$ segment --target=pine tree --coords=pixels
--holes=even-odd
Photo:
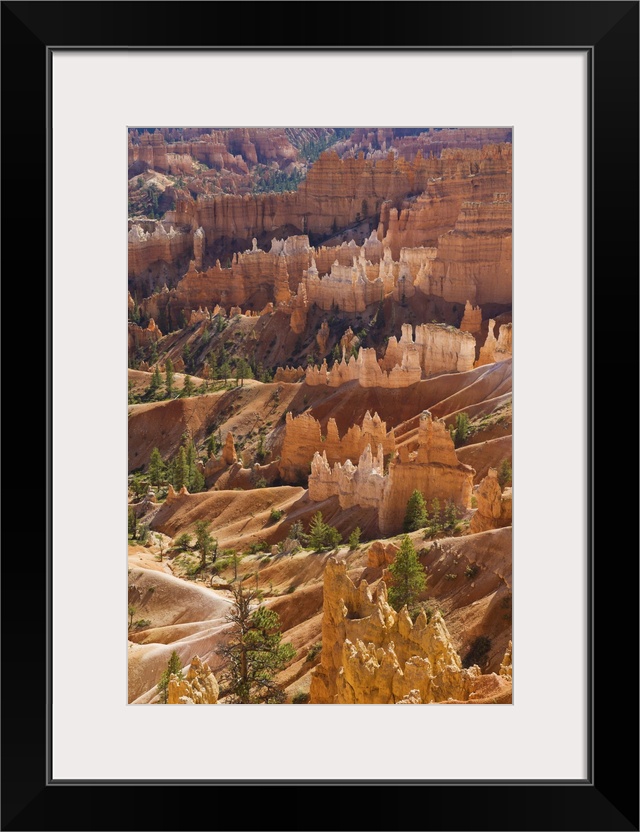
[[[348,542],[350,550],[355,550],[358,546],[360,542],[361,531],[360,527],[356,527],[352,532],[349,537]]]
[[[160,389],[162,383],[160,371],[157,363],[154,367],[149,387],[149,392],[152,394],[156,392]]]
[[[422,494],[419,490],[414,490],[411,495],[407,503],[406,511],[403,526],[404,532],[410,532],[415,531],[427,525],[428,520],[425,500]]]
[[[323,517],[321,512],[317,512],[312,518],[309,529],[308,539],[311,546],[315,551],[320,551],[325,548],[332,548],[339,545],[342,539],[338,530],[324,522]]]
[[[429,522],[433,533],[439,532],[442,528],[440,503],[438,499],[434,498],[431,503]]]
[[[150,456],[148,472],[150,483],[153,485],[159,486],[164,478],[165,470],[165,466],[158,448],[155,446]]]
[[[184,379],[182,394],[183,397],[188,397],[193,396],[195,388],[191,376],[187,374]]]
[[[174,463],[173,478],[173,486],[176,491],[187,485],[188,477],[188,468],[186,460],[185,448],[183,446],[179,449],[177,457]]]
[[[160,695],[163,704],[167,704],[169,682],[172,674],[176,675],[179,679],[183,679],[182,665],[179,657],[175,649],[171,654],[166,668],[163,672],[157,686],[157,691]]]
[[[453,500],[448,500],[445,505],[444,514],[444,524],[445,528],[451,530],[455,528],[458,518],[458,512],[455,504]]]
[[[498,482],[502,490],[512,482],[512,469],[511,464],[508,458],[504,458],[500,464],[498,471]]]
[[[277,703],[285,701],[285,694],[273,677],[295,657],[295,650],[290,643],[281,644],[280,620],[276,611],[255,605],[261,596],[258,590],[245,590],[242,583],[232,588],[234,604],[226,620],[233,625],[228,634],[228,640],[216,650],[226,661],[226,667],[220,679],[226,687],[225,694],[231,703]]]
[[[173,363],[168,356],[165,362],[165,380],[166,392],[167,396],[171,396],[173,391],[174,375]]]
[[[419,560],[414,546],[408,535],[403,535],[400,548],[393,563],[389,567],[391,578],[388,593],[389,604],[398,612],[406,605],[411,613],[414,609],[418,597],[426,587],[426,575],[425,570]]]
[[[209,530],[210,522],[201,520],[196,523],[195,528],[196,541],[195,548],[200,552],[201,562],[201,568],[205,567],[208,556],[212,555],[212,562],[216,562],[218,544],[216,539],[212,536]]]

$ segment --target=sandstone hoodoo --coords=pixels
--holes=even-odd
[[[511,542],[512,492],[512,148],[509,128],[163,128],[129,129],[128,176],[128,677],[129,702],[137,704],[510,704],[513,680]]]

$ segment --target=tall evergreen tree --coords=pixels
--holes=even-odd
[[[209,528],[210,524],[209,521],[201,520],[196,523],[195,528],[196,541],[195,548],[200,552],[201,562],[201,567],[205,566],[208,558],[212,554],[212,562],[216,562],[218,544],[216,539],[211,534]]]
[[[148,474],[151,485],[159,486],[164,478],[165,472],[165,466],[158,448],[154,447],[150,456]]]
[[[391,578],[388,593],[389,604],[398,612],[406,605],[411,613],[414,609],[418,596],[426,587],[426,575],[425,570],[419,560],[414,546],[408,535],[403,535],[400,548],[393,563],[389,567]]]
[[[428,521],[426,503],[422,493],[418,490],[414,490],[411,495],[407,503],[406,511],[403,526],[404,532],[412,532],[424,527]]]
[[[174,377],[174,371],[173,364],[170,358],[168,356],[165,362],[165,383],[167,396],[171,396],[173,391]]]
[[[174,462],[173,477],[173,486],[176,491],[180,489],[188,484],[188,468],[186,460],[185,448],[182,445]]]
[[[228,639],[217,651],[226,661],[226,667],[220,679],[226,687],[225,694],[232,703],[279,703],[284,701],[285,693],[273,677],[294,658],[296,651],[290,643],[282,644],[279,615],[274,611],[257,605],[260,595],[259,591],[245,589],[242,583],[233,586],[234,605],[226,619],[232,624]]]

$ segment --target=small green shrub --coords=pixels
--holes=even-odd
[[[476,564],[471,564],[466,567],[465,571],[465,575],[468,579],[472,579],[478,574],[479,570],[479,566]]]
[[[361,529],[358,527],[356,527],[349,536],[348,541],[349,549],[353,551],[357,548],[360,542],[361,533]]]
[[[444,575],[445,579],[449,581],[453,581],[457,579],[458,575],[455,573],[448,573]]]
[[[284,511],[277,509],[272,508],[269,516],[270,522],[276,522],[280,520],[284,515]]]
[[[313,662],[317,656],[321,653],[322,649],[322,642],[317,642],[310,647],[307,654],[305,661],[308,662]]]
[[[292,701],[293,704],[301,704],[308,703],[310,698],[309,693],[303,691],[299,691],[294,694]]]
[[[297,589],[296,585],[291,585],[287,588],[286,593],[287,594],[292,594]]]

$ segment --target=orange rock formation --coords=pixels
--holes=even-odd
[[[475,533],[512,525],[512,487],[505,488],[503,492],[498,481],[496,468],[489,468],[488,474],[481,482],[476,495],[477,503],[477,510],[472,518],[470,526],[470,532]]]
[[[375,412],[373,418],[368,410],[361,425],[352,425],[341,438],[334,418],[328,420],[326,436],[322,437],[320,424],[309,411],[295,417],[288,411],[286,418],[285,431],[279,466],[280,475],[285,482],[297,482],[308,474],[310,463],[315,453],[323,451],[329,464],[344,463],[347,459],[358,460],[367,445],[374,447],[382,446],[384,454],[394,453],[395,449],[395,437],[393,429],[387,433],[386,425]]]
[[[385,583],[381,581],[374,596],[364,579],[357,588],[347,574],[345,564],[329,558],[325,568],[324,581],[322,638],[322,660],[313,673],[310,691],[311,703],[394,704],[410,694],[424,703],[438,702],[450,699],[467,701],[480,674],[478,666],[463,670],[461,660],[452,643],[444,620],[438,611],[428,620],[423,611],[413,623],[405,609],[397,613],[388,603]]]
[[[470,505],[474,473],[474,469],[458,461],[450,434],[442,420],[433,420],[429,411],[424,411],[420,418],[418,434],[418,450],[412,453],[403,445],[390,463],[388,475],[384,473],[384,455],[382,446],[378,445],[375,458],[368,444],[355,467],[349,459],[343,464],[337,463],[331,468],[326,453],[315,453],[311,463],[311,472],[308,483],[310,499],[319,502],[334,496],[338,497],[342,509],[356,506],[377,508],[380,532],[385,535],[397,534],[401,530],[408,500],[414,490],[420,490],[428,503],[437,498],[442,505],[449,500],[466,509]]]
[[[181,680],[173,673],[169,679],[167,704],[216,704],[219,696],[219,686],[215,676],[206,662],[202,662],[199,656],[194,656],[185,677]]]

